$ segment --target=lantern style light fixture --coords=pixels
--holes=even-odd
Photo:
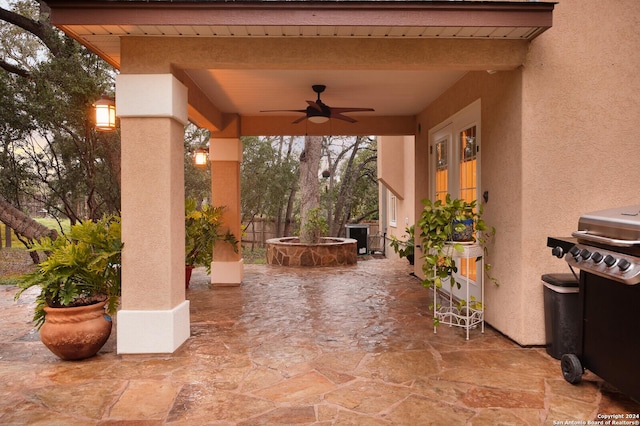
[[[208,159],[208,152],[206,149],[202,148],[198,148],[195,152],[194,157],[194,161],[196,166],[202,167],[207,165]]]
[[[100,99],[93,104],[95,115],[95,130],[103,132],[111,132],[116,130],[116,116],[115,103],[114,99],[104,94],[103,94]]]

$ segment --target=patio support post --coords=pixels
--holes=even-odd
[[[187,122],[187,88],[170,74],[122,74],[117,76],[117,112],[121,122],[122,239],[124,243],[122,259],[122,290],[121,309],[117,315],[117,352],[121,354],[173,353],[190,335],[189,301],[185,299],[184,165],[184,126]]]
[[[237,239],[241,240],[240,205],[240,164],[242,160],[242,143],[239,138],[210,138],[210,160],[212,183],[212,205],[217,206],[226,206],[223,215],[223,223]],[[211,284],[217,286],[239,286],[243,277],[243,260],[241,256],[241,246],[236,254],[230,244],[224,243],[217,243],[214,249],[213,261],[211,265]]]

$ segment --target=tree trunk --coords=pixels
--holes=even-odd
[[[295,197],[297,190],[295,186],[291,188],[290,187],[290,191],[288,199],[287,206],[284,219],[284,230],[282,234],[277,234],[278,237],[288,236],[292,235],[291,229],[293,212]]]
[[[14,207],[2,197],[0,195],[0,221],[1,221],[10,228],[14,230],[17,234],[30,240],[37,240],[43,237],[48,236],[53,239],[57,238],[58,234],[56,230],[50,229],[42,225]]]
[[[356,157],[358,153],[359,146],[362,140],[359,136],[354,145],[347,163],[343,181],[342,181],[337,199],[335,203],[334,210],[333,229],[330,230],[331,235],[340,236],[346,222],[346,217],[348,216],[347,209],[353,189],[358,177],[354,171],[354,165]]]
[[[322,137],[314,136],[307,136],[305,139],[305,147],[300,158],[300,178],[301,206],[300,241],[308,243],[313,241],[313,230],[307,225],[309,212],[310,210],[318,208],[319,204],[319,181],[318,177],[322,148]]]

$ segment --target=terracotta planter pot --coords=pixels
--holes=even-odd
[[[190,265],[186,265],[185,268],[185,288],[189,288],[190,281],[193,269],[194,269],[194,266]]]
[[[56,355],[64,360],[77,360],[91,357],[99,351],[109,338],[112,327],[111,318],[106,314],[104,309],[106,301],[91,305],[78,307],[58,308],[45,307],[46,319],[40,330],[40,338],[44,345]]]

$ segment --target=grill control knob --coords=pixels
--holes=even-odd
[[[625,259],[620,259],[620,260],[618,263],[618,267],[619,267],[621,271],[627,271],[631,266],[631,262]]]
[[[597,264],[601,263],[604,258],[604,257],[601,253],[596,251],[596,252],[593,253],[591,257],[592,261]]]
[[[616,258],[610,255],[606,255],[604,259],[604,263],[609,267],[613,267],[616,263],[617,262]]]
[[[580,252],[580,255],[585,259],[583,260],[587,260],[591,257],[591,253],[590,251],[586,249],[582,249]]]
[[[561,258],[563,257],[565,253],[562,247],[558,246],[557,246],[552,249],[552,255],[556,257]]]
[[[569,250],[569,253],[575,258],[577,258],[580,254],[580,250],[578,247],[574,246]]]

